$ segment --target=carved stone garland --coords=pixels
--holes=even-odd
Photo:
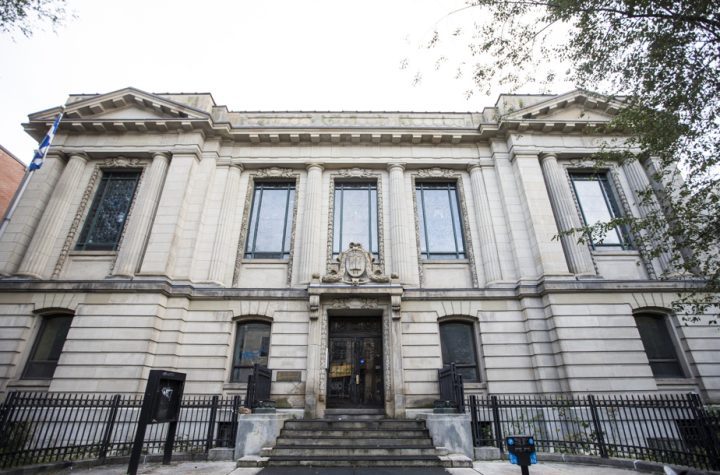
[[[84,192],[59,256],[53,271],[52,278],[54,279],[58,278],[67,259],[71,248],[76,241],[76,236],[81,224],[86,216],[86,210],[89,203],[94,195],[96,188],[97,181],[100,176],[103,169],[128,168],[141,168],[141,173],[125,222],[126,224],[131,217],[135,206],[137,193],[142,183],[148,161],[140,159],[127,159],[120,157],[115,158],[110,158],[96,164]],[[122,233],[118,242],[117,248],[121,247],[127,226],[123,226]],[[109,272],[112,272],[117,254],[116,252]]]
[[[286,179],[294,181],[296,185],[294,202],[292,211],[293,215],[290,240],[289,256],[287,266],[287,276],[286,281],[288,286],[291,285],[293,262],[295,240],[297,223],[296,224],[297,208],[300,196],[300,191],[298,187],[299,179],[300,175],[299,171],[287,168],[271,167],[250,172],[249,184],[245,199],[243,210],[243,218],[238,243],[232,283],[235,288],[238,284],[240,267],[242,263],[247,235],[249,230],[250,214],[254,192],[254,184],[257,179]]]
[[[333,259],[334,216],[335,208],[334,198],[335,192],[335,182],[337,178],[343,179],[347,178],[351,179],[355,178],[372,180],[376,180],[377,198],[377,212],[378,248],[378,264],[384,269],[384,230],[383,207],[382,174],[378,172],[374,172],[367,169],[353,168],[351,169],[343,169],[330,174],[328,220],[327,245],[326,262],[331,263]]]
[[[472,244],[472,236],[470,230],[463,183],[461,173],[454,170],[439,168],[434,168],[417,170],[412,175],[413,203],[416,241],[420,282],[421,288],[424,284],[423,258],[420,251],[421,247],[417,199],[415,191],[416,187],[416,179],[441,179],[456,182],[458,193],[460,216],[462,226],[465,240],[465,251],[469,262],[473,287],[478,287],[479,285],[474,254]]]

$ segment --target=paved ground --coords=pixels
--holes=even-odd
[[[182,462],[164,466],[158,463],[143,464],[139,467],[138,475],[179,475],[192,474],[215,475],[449,475],[520,475],[520,468],[505,462],[474,462],[474,468],[456,468],[452,469],[430,468],[312,468],[291,467],[269,468],[236,468],[234,462]],[[557,463],[541,463],[530,467],[530,475],[629,475],[640,472],[607,467]],[[97,475],[124,475],[127,468],[124,464],[91,468],[77,468],[55,472],[56,475],[70,474]]]

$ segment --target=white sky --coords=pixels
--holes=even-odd
[[[435,28],[448,31],[460,25],[472,25],[474,11],[467,10],[443,19],[451,11],[464,7],[464,0],[264,0],[246,1],[126,0],[120,1],[68,0],[68,9],[77,15],[57,31],[38,31],[31,37],[0,35],[0,143],[23,161],[28,163],[37,144],[20,128],[29,113],[61,105],[71,93],[107,93],[130,85],[148,92],[210,92],[218,104],[226,105],[232,110],[355,110],[476,111],[493,104],[499,91],[490,97],[476,95],[467,101],[465,91],[472,86],[467,80],[455,80],[454,66],[445,66],[436,72],[433,66],[440,52],[423,48]],[[445,41],[442,46],[452,61],[470,57],[466,46],[461,42]],[[418,85],[413,85],[413,78],[419,70],[424,77]],[[409,59],[409,67],[403,71],[400,66],[403,59]]]

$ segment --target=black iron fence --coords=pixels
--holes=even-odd
[[[246,405],[249,409],[253,410],[270,401],[270,394],[272,378],[272,371],[265,366],[258,364],[254,364],[253,371],[248,377],[248,382],[246,396]]]
[[[624,396],[589,396],[582,398],[523,396],[470,396],[468,400],[471,416],[474,446],[495,446],[503,450],[504,436],[514,434],[530,434],[535,436],[537,451],[638,459],[688,466],[703,469],[719,470],[720,416],[707,411],[696,394],[678,395]]]
[[[109,457],[128,456],[132,448],[133,440],[142,403],[142,396],[89,394],[22,392],[11,392],[0,409],[0,469],[33,464],[80,460],[104,460]],[[185,396],[182,401],[176,436],[173,451],[188,453],[206,453],[213,447],[234,447],[237,428],[237,417],[241,404],[241,396]],[[153,424],[148,427],[142,453],[151,454],[162,454],[168,424]]]
[[[448,402],[460,412],[464,414],[465,410],[464,385],[463,387],[462,375],[458,372],[454,363],[451,363],[438,370],[438,377],[440,397],[440,402]]]

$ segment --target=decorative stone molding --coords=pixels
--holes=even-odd
[[[382,267],[379,263],[375,263],[373,256],[358,243],[350,243],[348,250],[342,252],[333,262],[329,262],[327,268],[327,274],[322,277],[322,282],[327,283],[347,283],[355,286],[371,282],[376,283],[389,283],[391,278],[383,273]]]
[[[328,220],[327,245],[327,251],[326,262],[331,263],[333,259],[333,249],[334,227],[335,205],[334,201],[335,191],[335,180],[339,178],[376,180],[377,194],[377,206],[378,256],[377,263],[384,269],[385,262],[384,258],[385,254],[384,249],[384,213],[383,215],[384,204],[382,182],[382,173],[367,169],[354,168],[339,170],[330,174],[329,193]]]
[[[136,202],[137,195],[143,180],[148,161],[144,159],[128,159],[121,157],[109,158],[96,164],[84,192],[68,233],[53,271],[51,278],[55,279],[59,277],[69,254],[76,240],[81,223],[85,221],[88,204],[92,201],[97,185],[98,178],[100,177],[103,169],[126,168],[140,168],[142,169],[125,222],[127,224],[131,218]],[[128,225],[124,225],[117,248],[121,247]],[[111,265],[110,274],[112,273],[117,255],[115,252],[115,257]]]
[[[254,184],[256,179],[274,178],[287,179],[295,182],[296,186],[295,191],[295,198],[292,211],[293,215],[290,240],[289,257],[287,263],[287,276],[286,281],[289,287],[291,283],[297,223],[297,207],[300,200],[300,191],[298,186],[300,174],[299,171],[287,168],[269,167],[271,168],[260,169],[249,172],[249,183],[246,194],[245,201],[243,208],[243,218],[238,243],[232,282],[234,287],[237,287],[239,279],[239,273],[242,263],[247,235],[249,229],[250,213],[254,192]]]
[[[472,235],[470,229],[462,173],[454,170],[437,168],[415,170],[411,175],[413,192],[413,203],[415,230],[420,282],[421,288],[424,284],[423,260],[420,250],[421,249],[417,199],[415,191],[417,179],[439,178],[445,180],[451,180],[456,182],[457,186],[459,201],[459,207],[461,214],[461,223],[463,230],[465,242],[465,250],[469,263],[473,287],[478,287],[479,283],[476,269],[476,265],[472,242]]]
[[[378,308],[378,299],[374,298],[337,298],[329,301],[328,308],[335,309],[374,309]]]

